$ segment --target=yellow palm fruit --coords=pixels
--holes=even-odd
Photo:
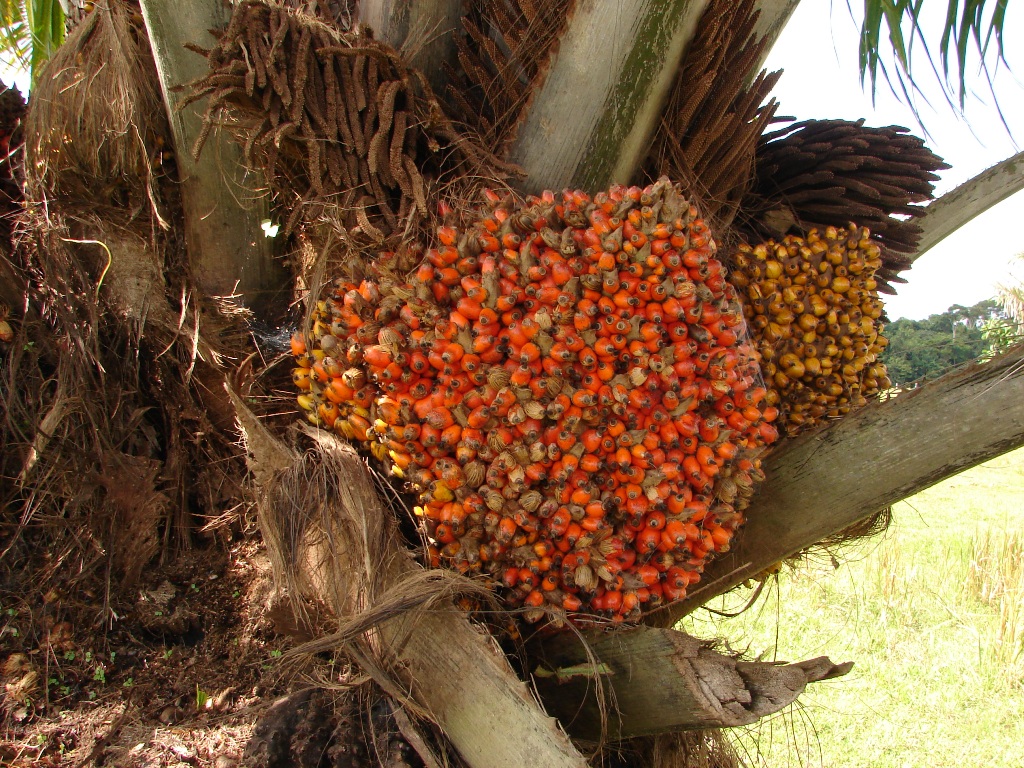
[[[740,246],[730,274],[748,301],[745,310],[752,336],[762,357],[762,366],[769,389],[766,401],[779,407],[787,433],[791,435],[862,405],[889,383],[877,357],[887,344],[878,322],[883,313],[874,272],[881,266],[880,252],[867,229],[850,225],[846,228],[828,227],[821,231],[813,230],[804,238],[789,236],[780,241]]]

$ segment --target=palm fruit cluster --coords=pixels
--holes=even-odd
[[[713,553],[726,551],[760,472],[759,455],[777,437],[756,357],[733,286],[728,283],[709,228],[676,187],[662,180],[644,189],[615,187],[592,198],[580,192],[546,193],[519,203],[490,194],[474,222],[462,229],[444,225],[417,269],[403,281],[387,269],[392,254],[382,254],[372,277],[336,283],[332,295],[318,304],[310,335],[294,337],[300,403],[312,421],[361,442],[418,493],[431,564],[492,576],[512,606],[525,606],[528,619],[584,612],[619,620],[636,620],[644,609],[682,598]]]
[[[812,229],[805,238],[790,235],[777,242],[772,240],[752,246],[742,243],[731,257],[729,280],[743,294],[746,317],[759,351],[768,392],[767,401],[781,411],[780,423],[790,437],[866,404],[866,400],[891,386],[879,356],[888,342],[879,332],[883,309],[877,290],[876,272],[882,265],[879,246],[871,239],[869,229],[851,224],[846,228],[827,227],[820,231]]]

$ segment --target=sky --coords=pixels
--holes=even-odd
[[[968,95],[964,121],[945,104],[930,70],[918,78],[928,100],[918,99],[917,106],[928,135],[924,135],[910,108],[895,98],[880,75],[874,106],[869,88],[861,88],[857,63],[859,22],[853,20],[846,0],[806,0],[799,5],[765,64],[770,70],[783,69],[784,73],[773,94],[780,102],[779,114],[800,118],[865,118],[867,126],[901,125],[924,137],[928,146],[951,166],[936,184],[936,195],[941,195],[998,162],[1024,149],[1024,49],[1019,48],[1022,19],[1019,4],[1009,6],[1005,28],[1008,66],[997,71],[994,82],[1000,106],[1014,135],[1010,136],[1004,128],[982,77],[972,77],[979,93]],[[1010,261],[1024,250],[1024,227],[1018,231],[1015,225],[1024,221],[1024,191],[1000,203],[921,256],[910,271],[903,273],[908,282],[897,286],[897,296],[883,296],[889,319],[920,319],[947,310],[953,303],[968,306],[995,295],[995,284],[1013,282]],[[941,33],[942,17],[924,20],[925,32],[937,40]],[[1016,264],[1016,280],[1024,276],[1024,265]],[[933,0],[930,6],[944,12],[946,4]]]
[[[799,119],[824,118],[866,119],[868,126],[903,125],[918,135],[924,135],[910,108],[892,95],[880,79],[874,104],[869,91],[860,85],[858,66],[858,23],[851,17],[850,6],[862,5],[854,0],[804,0],[798,7],[768,59],[766,67],[785,71],[773,94],[780,102],[779,115],[792,115]],[[923,255],[904,276],[909,283],[898,286],[898,295],[884,297],[889,318],[921,319],[946,310],[953,304],[971,305],[994,295],[996,283],[1007,284],[1024,277],[1024,264],[1017,263],[1015,276],[1011,271],[1011,260],[1024,250],[1024,231],[1014,226],[1024,219],[1024,191],[1001,203]],[[974,79],[980,93],[969,95],[964,120],[947,107],[930,73],[920,77],[925,95],[916,105],[928,134],[925,138],[930,148],[952,166],[935,186],[937,196],[1024,148],[1024,50],[1013,30],[1024,22],[1018,3],[1007,10],[1007,66],[997,70],[994,82],[1000,105],[1014,136],[1007,134],[980,77]],[[942,16],[925,23],[925,32],[937,40]],[[932,0],[929,6],[943,12],[945,3]],[[25,92],[27,76],[13,78]],[[2,71],[0,77],[11,83],[11,72]]]

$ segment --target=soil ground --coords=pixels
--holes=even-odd
[[[272,590],[268,563],[256,534],[227,543],[209,543],[147,570],[134,586],[112,583],[108,599],[104,583],[81,585],[72,600],[55,589],[40,595],[27,572],[0,574],[0,764],[7,766],[191,766],[225,768],[240,764],[254,725],[275,700],[300,681],[287,682],[278,658],[293,642],[275,631],[267,610]]]

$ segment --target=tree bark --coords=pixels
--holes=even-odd
[[[509,157],[526,171],[525,191],[536,192],[545,189],[579,188],[589,192],[617,183],[628,183],[646,153],[683,54],[710,0],[592,0],[579,3],[561,40],[550,69],[541,87],[533,95],[533,103]]]
[[[954,372],[883,403],[872,404],[826,428],[785,443],[765,460],[766,479],[746,513],[747,520],[730,551],[708,565],[701,581],[687,598],[650,616],[652,622],[668,626],[701,605],[768,568],[888,506],[956,474],[1024,444],[1024,345],[999,358]]]
[[[141,0],[141,8],[156,64],[175,145],[178,168],[181,175],[186,242],[197,283],[206,296],[241,295],[246,305],[260,311],[273,301],[273,292],[287,288],[282,267],[272,258],[271,240],[264,236],[260,222],[267,217],[268,202],[254,186],[253,177],[247,177],[240,147],[224,131],[212,136],[203,153],[196,159],[191,152],[204,127],[200,105],[179,106],[190,93],[181,87],[205,74],[208,66],[201,56],[183,47],[188,43],[210,48],[215,42],[209,30],[225,26],[228,17],[225,6],[217,0],[172,4],[157,0]]]
[[[954,232],[992,207],[1024,188],[1024,152],[1020,152],[986,170],[932,202],[926,209],[927,215],[921,218],[922,234],[916,250],[910,257],[915,260]]]
[[[528,116],[519,130],[510,158],[527,172],[527,180],[520,185],[528,192],[569,187],[592,191],[617,183],[629,183],[645,155],[686,49],[710,0],[595,0],[578,4],[541,88],[535,92]],[[757,4],[760,14],[754,29],[755,35],[769,38],[766,54],[797,6],[800,0],[761,0]],[[589,65],[601,60],[600,69]]]
[[[562,634],[540,644],[534,674],[536,686],[547,707],[575,737],[597,742],[603,735],[612,740],[684,730],[745,726],[783,709],[797,699],[808,683],[845,675],[852,667],[852,662],[838,665],[823,657],[793,664],[741,661],[714,651],[704,642],[680,632],[664,628],[640,627],[604,633]],[[606,708],[606,734],[602,734],[601,699]],[[603,698],[598,690],[595,677],[599,675],[605,689]]]

